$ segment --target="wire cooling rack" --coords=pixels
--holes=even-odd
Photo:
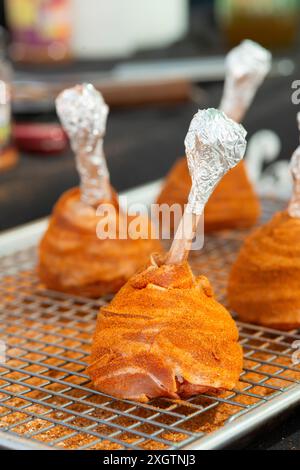
[[[139,404],[126,400],[118,400],[102,393],[94,391],[86,373],[86,366],[97,313],[106,300],[95,301],[47,291],[40,285],[35,272],[36,247],[28,247],[0,258],[0,297],[1,301],[0,328],[2,343],[2,362],[0,366],[0,446],[7,448],[66,449],[186,449],[219,448],[232,443],[281,412],[285,412],[300,401],[300,367],[292,361],[296,341],[300,340],[298,331],[282,332],[238,322],[241,343],[244,349],[244,369],[236,389],[218,396],[200,395],[184,401],[164,399],[153,400],[147,404]],[[204,250],[191,256],[191,263],[195,271],[205,273],[213,284],[217,297],[225,303],[225,290],[228,270],[244,237],[246,232],[225,232],[214,237],[206,237]],[[264,218],[268,218],[279,206],[278,202],[267,199],[264,203]]]

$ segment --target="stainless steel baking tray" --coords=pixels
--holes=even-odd
[[[199,395],[186,401],[154,400],[147,404],[139,404],[125,400],[119,400],[93,390],[85,370],[97,313],[106,300],[90,300],[47,291],[40,285],[35,272],[37,243],[48,222],[44,220],[6,233],[0,237],[0,300],[0,336],[6,347],[6,361],[0,364],[0,447],[14,449],[214,449],[232,445],[280,414],[285,413],[300,402],[300,367],[291,360],[300,336],[297,331],[282,332],[238,322],[245,357],[244,370],[236,389],[219,396]],[[191,255],[191,262],[194,270],[205,274],[209,277],[220,300],[226,304],[225,294],[227,273],[246,232],[224,232],[214,236],[206,237],[205,248],[199,253]],[[128,194],[132,201],[151,201],[160,183],[155,183],[133,191]],[[264,199],[264,219],[283,206],[279,201]]]

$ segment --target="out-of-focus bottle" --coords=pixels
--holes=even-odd
[[[269,48],[288,47],[295,41],[298,29],[299,19],[299,0],[216,0],[216,14],[230,46],[235,45],[245,38],[252,39]]]
[[[18,159],[18,153],[12,141],[12,127],[11,123],[12,119],[11,110],[11,97],[12,69],[10,63],[6,60],[5,53],[5,35],[4,30],[0,28],[0,171],[10,168],[16,164]]]
[[[71,7],[70,0],[5,0],[6,13],[9,26],[12,36],[11,56],[16,61],[31,63],[35,63],[60,62],[70,59],[71,27]]]

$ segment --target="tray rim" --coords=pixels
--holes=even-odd
[[[270,399],[241,416],[226,424],[218,430],[211,433],[178,450],[217,450],[235,444],[241,439],[256,430],[261,426],[266,423],[288,411],[300,404],[300,384],[293,384],[289,389]],[[18,251],[35,246],[38,242],[46,228],[48,223],[48,217],[16,227],[0,234],[0,257],[12,254]],[[0,430],[0,449],[21,450],[59,450],[47,445]],[[148,205],[155,199],[161,185],[161,180],[157,180],[120,193],[121,196],[127,196],[129,203],[140,202]]]
[[[289,390],[282,392],[277,396],[268,400],[263,404],[256,407],[242,416],[229,423],[208,435],[199,439],[199,441],[195,441],[188,446],[186,446],[184,450],[219,450],[236,443],[244,437],[257,429],[262,425],[281,415],[286,411],[290,411],[300,403],[300,384],[293,384]]]

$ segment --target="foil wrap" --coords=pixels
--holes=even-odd
[[[293,193],[288,207],[288,211],[290,216],[296,218],[300,218],[300,145],[295,151],[292,156],[290,166],[291,171],[294,183]],[[298,113],[297,117],[299,132],[300,130],[300,113]]]
[[[270,70],[272,61],[272,56],[269,51],[253,41],[245,40],[238,46],[231,50],[227,56],[225,64],[226,74],[223,97],[221,101],[220,108],[229,117],[237,122],[241,122],[255,95],[259,87]]]
[[[192,180],[192,186],[187,205],[186,210],[199,216],[203,211],[204,207],[210,196],[221,179],[230,169],[237,165],[244,155],[246,147],[246,132],[242,125],[238,124],[230,119],[222,112],[211,107],[210,109],[199,111],[192,119],[188,132],[185,139],[185,145],[188,164],[189,169]]]
[[[110,199],[109,175],[103,148],[103,139],[105,134],[107,118],[109,109],[100,93],[90,84],[82,84],[66,90],[59,94],[56,100],[56,105],[57,113],[64,128],[70,139],[71,146],[76,155],[76,165],[80,177],[81,197],[82,201],[92,206],[94,206],[102,200],[106,200]]]

